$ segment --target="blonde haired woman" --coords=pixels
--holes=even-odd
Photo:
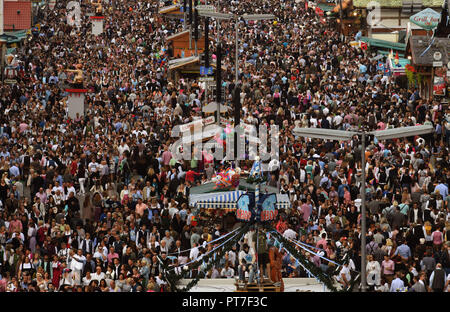
[[[48,289],[44,279],[41,273],[37,273],[36,275],[36,279],[37,287],[39,287],[40,291],[43,292],[44,292]]]
[[[427,247],[428,246],[432,246],[432,225],[429,221],[425,221],[423,227],[423,231]]]
[[[366,267],[367,280],[367,284],[372,288],[376,286],[380,286],[381,272],[381,267],[379,262],[374,260],[372,255],[368,255],[367,258],[368,261]]]

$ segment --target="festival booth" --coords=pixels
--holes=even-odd
[[[85,95],[88,91],[88,89],[78,89],[70,88],[72,89],[67,89],[64,91],[68,92],[68,104],[67,102],[68,110],[68,114],[69,118],[75,119],[77,117],[77,113],[80,117],[84,116],[85,106]]]
[[[203,209],[207,210],[222,209],[226,212],[235,211],[237,207],[236,203],[239,197],[247,191],[239,190],[237,191],[231,191],[214,193],[204,194],[194,194],[190,196],[189,203],[195,209]],[[276,208],[279,209],[290,209],[290,202],[288,194],[276,194],[277,199]],[[264,185],[262,188],[264,189]]]
[[[389,54],[387,60],[386,64],[390,73],[394,76],[403,76],[407,74],[405,72],[407,65],[411,64],[409,59],[397,57],[393,58],[391,54]]]
[[[193,37],[191,38],[190,30],[185,30],[180,32],[173,35],[167,37],[166,41],[173,46],[173,56],[179,58],[183,58],[193,56],[195,55],[195,41]],[[205,44],[205,37],[200,35],[197,41],[197,54],[203,53]]]
[[[158,13],[166,17],[173,19],[182,19],[184,18],[184,14],[182,6],[179,5],[181,4],[173,4],[175,5],[168,6],[161,8],[160,8]]]
[[[450,64],[450,38],[434,38],[434,40],[426,36],[412,36],[409,38],[407,54],[411,59],[411,66],[408,66],[406,73],[407,74],[409,83],[417,86],[422,97],[427,99],[431,99],[435,96],[445,96],[445,84],[442,83],[446,78],[444,73]],[[435,84],[444,85],[444,88],[439,88],[437,94]]]
[[[90,16],[90,18],[92,25],[92,34],[97,36],[102,34],[103,32],[103,26],[105,17],[103,16]]]
[[[240,273],[234,284],[237,292],[283,292],[285,288],[281,268],[283,259],[282,248],[293,258],[309,277],[314,277],[327,288],[331,291],[351,291],[357,281],[355,277],[351,278],[349,287],[339,290],[332,276],[339,271],[342,264],[319,254],[317,248],[295,240],[286,238],[274,228],[274,223],[277,219],[279,209],[290,209],[289,195],[279,193],[277,189],[266,186],[261,164],[258,157],[254,162],[248,177],[245,182],[240,177],[241,169],[226,169],[218,174],[219,178],[214,181],[215,186],[208,186],[213,193],[203,193],[209,190],[204,186],[194,187],[190,193],[190,205],[202,209],[224,212],[229,210],[229,214],[234,214],[240,225],[230,230],[225,230],[224,234],[208,242],[204,242],[205,253],[201,258],[189,260],[177,266],[168,266],[158,257],[162,267],[161,273],[173,291],[182,292],[190,291],[199,281],[204,276],[225,257],[226,253],[234,246],[250,231],[254,231],[256,237],[255,248],[258,249],[258,244],[267,244],[268,248],[267,254],[270,260],[270,270],[266,271],[270,279],[261,275],[258,256],[254,268],[247,277]],[[333,263],[336,267],[325,272],[317,266],[302,252],[307,252],[320,258]],[[192,269],[198,273],[186,284],[180,286],[179,281],[188,277]],[[218,219],[211,215],[205,217],[216,223]],[[231,191],[222,191],[228,187],[235,188]],[[241,187],[254,189],[240,190]],[[246,261],[253,260],[246,257]],[[190,249],[183,251],[187,253]]]
[[[169,69],[168,73],[169,77],[175,81],[178,81],[180,78],[185,77],[189,78],[190,77],[197,77],[200,73],[200,60],[199,56],[188,56],[190,57],[185,57],[169,60],[168,65],[169,63]]]

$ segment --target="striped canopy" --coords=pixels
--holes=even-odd
[[[190,200],[190,205],[198,209],[236,209],[236,203],[240,195],[246,193],[246,191],[232,191],[230,192],[223,192],[215,194],[205,194],[191,195]],[[276,209],[290,209],[290,202],[289,198],[287,194],[277,194],[277,200]]]

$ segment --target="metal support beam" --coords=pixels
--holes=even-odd
[[[362,146],[361,147],[361,179],[362,179],[360,188],[361,194],[361,289],[363,293],[367,291],[366,266],[366,235],[367,231],[366,220],[366,215],[365,192],[365,184],[366,180],[365,169],[366,164],[365,163],[365,137],[366,133],[362,132],[361,137]]]

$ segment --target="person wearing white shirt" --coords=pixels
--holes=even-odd
[[[339,283],[343,285],[343,287],[348,287],[350,284],[351,277],[349,265],[348,263],[345,263],[339,273],[336,277],[336,279]]]
[[[298,234],[294,231],[291,229],[289,228],[284,231],[283,236],[284,237],[291,240],[295,240],[296,239]]]
[[[379,262],[378,261],[374,261],[373,256],[374,255],[369,255],[367,256],[368,260],[366,267],[367,277],[367,284],[370,286],[380,286],[381,278],[381,267]]]
[[[121,156],[125,150],[130,151],[129,146],[125,143],[122,141],[120,144],[120,146],[118,148],[119,155]]]
[[[57,253],[58,257],[63,259],[66,260],[67,260],[68,254],[69,256],[70,249],[66,247],[66,243],[64,242],[61,243],[61,248]]]
[[[77,254],[75,254],[71,255],[72,259],[71,263],[70,264],[74,279],[74,281],[76,285],[80,285],[82,281],[81,278],[86,259],[81,249],[78,249]],[[70,252],[73,253],[73,251]]]
[[[249,278],[248,283],[252,283],[254,278],[254,264],[256,259],[254,250],[250,248],[247,244],[244,244],[241,251],[240,250],[238,258],[239,260],[239,264],[238,268],[239,280],[244,281],[245,272],[248,271],[249,273]]]
[[[221,270],[220,275],[221,277],[228,278],[233,278],[235,273],[234,269],[229,266],[228,261],[225,265],[225,267]]]
[[[197,259],[197,258],[199,254],[199,250],[197,246],[197,243],[194,243],[194,246],[191,250],[189,256],[190,261],[194,261],[193,260]]]
[[[99,282],[103,279],[107,278],[106,277],[105,273],[101,271],[101,267],[99,266],[96,267],[96,272],[92,274],[91,273],[92,280],[97,280]]]
[[[98,246],[98,247],[94,254],[93,253],[93,258],[98,258],[103,262],[107,261],[107,253],[106,256],[104,250],[102,246]]]
[[[235,266],[237,256],[235,248],[237,247],[233,246],[232,250],[228,251],[228,260],[230,264],[230,265],[234,267],[234,264]]]
[[[67,199],[71,192],[72,193],[75,195],[76,194],[76,190],[72,183],[70,183],[70,185],[67,189],[67,194],[65,194],[65,199]]]
[[[83,277],[82,281],[82,285],[84,286],[88,286],[92,280],[92,277],[90,271],[88,270],[85,277]]]
[[[64,195],[64,188],[58,184],[60,183],[56,181],[55,184],[55,185],[52,189],[52,193],[53,191],[55,195],[56,194],[58,189],[62,195],[63,193]]]

